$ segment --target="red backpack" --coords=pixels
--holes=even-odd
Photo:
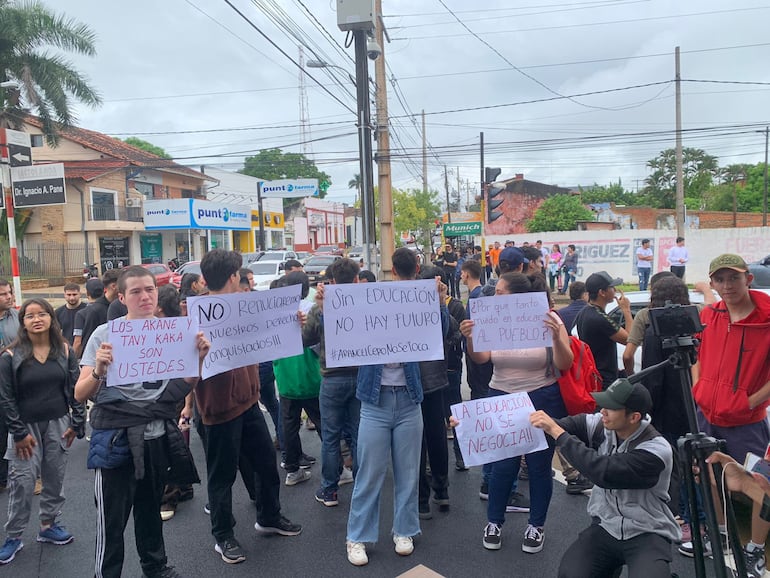
[[[565,371],[558,380],[562,397],[566,408],[569,415],[576,415],[582,413],[591,413],[595,411],[596,405],[591,393],[601,391],[603,385],[601,375],[597,368],[593,354],[587,344],[574,336],[569,335],[570,345],[574,358],[573,362],[569,370]]]

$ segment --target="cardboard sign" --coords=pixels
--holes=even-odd
[[[535,409],[527,393],[514,393],[507,395],[476,399],[451,406],[453,416],[460,422],[455,431],[464,461],[467,466],[476,466],[542,450],[548,445],[543,431],[530,425],[529,416]]]
[[[112,344],[114,362],[109,365],[106,382],[110,387],[148,381],[153,381],[197,376],[199,367],[196,337],[198,326],[196,320],[186,317],[129,320],[121,318],[109,321],[109,331],[108,342]]]
[[[188,314],[198,321],[200,328],[211,342],[211,348],[203,363],[202,379],[230,370],[280,358],[299,355],[303,352],[300,323],[298,317],[301,298],[301,286],[295,285],[272,290],[192,297],[188,299]]]
[[[524,293],[475,298],[469,301],[470,317],[475,322],[472,335],[474,351],[481,352],[499,350],[526,349],[552,346],[552,331],[543,323],[549,310],[547,297],[544,292]]]
[[[380,283],[330,285],[324,286],[324,331],[326,346],[326,367],[354,366],[444,359],[444,354],[439,297],[434,279]]]

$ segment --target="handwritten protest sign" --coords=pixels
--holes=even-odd
[[[544,325],[544,320],[549,310],[547,298],[544,292],[525,293],[476,298],[469,301],[470,317],[475,322],[472,335],[474,350],[478,352],[499,350],[526,349],[552,346],[552,332]]]
[[[112,344],[114,362],[108,367],[107,384],[113,386],[130,384],[147,381],[153,381],[197,376],[199,367],[196,337],[199,327],[195,320],[185,317],[129,320],[121,318],[110,321],[108,342]]]
[[[545,449],[547,445],[544,432],[530,425],[529,416],[535,409],[527,393],[515,393],[506,395],[484,398],[451,405],[452,414],[461,423],[454,429],[466,466],[480,465]]]
[[[198,320],[201,329],[211,343],[211,348],[203,363],[202,378],[207,378],[225,371],[272,360],[301,354],[303,350],[300,324],[297,316],[300,308],[301,285],[292,286],[266,291],[201,296],[188,299],[188,311],[190,316]]]
[[[435,279],[380,283],[329,285],[324,287],[324,325],[327,367],[340,367],[444,359],[444,352],[439,299]]]

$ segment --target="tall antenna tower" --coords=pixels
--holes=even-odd
[[[309,111],[305,77],[305,59],[303,47],[298,45],[299,53],[299,95],[300,117],[300,137],[302,153],[306,156],[312,154],[312,148],[310,143],[311,135],[309,120]]]

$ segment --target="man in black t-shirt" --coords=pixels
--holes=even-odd
[[[450,243],[446,243],[442,258],[443,268],[449,282],[450,295],[454,298],[459,298],[459,287],[455,282],[455,278],[457,271],[458,256]]]
[[[594,356],[597,367],[602,377],[603,389],[607,389],[618,377],[617,343],[625,345],[628,337],[628,332],[604,312],[607,304],[615,300],[623,313],[626,327],[631,327],[632,318],[629,300],[621,293],[617,298],[615,286],[622,284],[622,279],[614,279],[604,270],[589,276],[585,283],[589,298],[589,304],[578,314],[576,325],[580,339],[588,344]]]
[[[87,306],[81,299],[81,291],[80,286],[76,283],[67,283],[64,288],[64,292],[65,304],[55,310],[55,314],[61,328],[63,336],[72,347],[73,344],[73,334],[75,318],[76,314]]]
[[[81,356],[93,331],[101,325],[107,322],[107,314],[110,303],[116,299],[118,291],[117,286],[117,281],[120,271],[116,269],[110,269],[103,274],[102,278],[103,290],[104,294],[89,305],[87,309],[83,312],[85,316],[81,337],[80,348],[76,347],[76,353]]]

